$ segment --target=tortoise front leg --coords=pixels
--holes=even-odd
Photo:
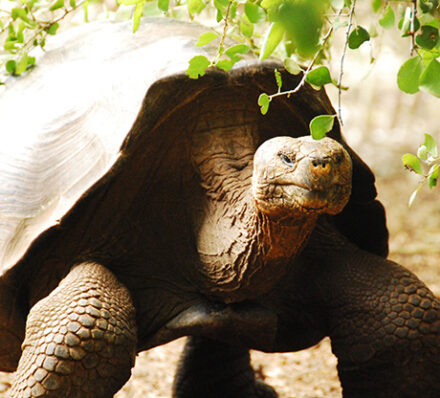
[[[335,232],[315,231],[307,246],[295,265],[309,272],[309,280],[313,281],[312,290],[316,295],[315,300],[320,306],[334,354],[338,357],[338,370],[342,385],[344,398],[440,398],[440,302],[416,276],[400,265],[357,248]]]
[[[135,310],[128,291],[114,276],[111,272],[101,265],[92,263],[84,263],[73,268],[52,293],[34,305],[29,314],[26,326],[26,334],[14,384],[11,393],[12,398],[36,397],[71,398],[75,397],[102,398],[112,397],[130,377],[136,351],[136,341]]]
[[[276,398],[277,394],[271,387],[256,379],[254,371],[250,363],[250,357],[247,349],[202,337],[189,337],[179,363],[173,386],[173,398]]]
[[[359,250],[349,268],[341,267],[338,279],[332,286],[338,284],[341,297],[333,297],[329,310],[330,320],[330,333],[333,351],[338,358],[338,369],[343,389],[343,396],[349,398],[365,398],[373,396],[377,398],[440,398],[440,302],[425,285],[406,269],[392,262]]]

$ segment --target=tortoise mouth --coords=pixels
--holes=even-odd
[[[322,212],[329,207],[329,192],[326,190],[317,190],[305,185],[297,183],[291,183],[289,184],[278,184],[280,185],[284,185],[289,193],[288,201],[291,201],[294,207],[301,209],[307,212]]]
[[[256,198],[258,203],[269,213],[281,211],[286,213],[293,212],[298,212],[306,214],[316,214],[327,213],[334,214],[338,213],[345,204],[348,199],[347,189],[342,185],[334,183],[325,188],[315,189],[309,185],[296,182],[270,182],[263,191],[264,193]]]

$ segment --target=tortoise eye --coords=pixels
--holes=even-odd
[[[279,155],[284,164],[285,164],[290,167],[293,167],[293,163],[292,159],[285,155],[285,154],[281,154]]]

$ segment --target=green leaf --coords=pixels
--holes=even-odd
[[[143,9],[144,1],[141,1],[136,4],[135,9],[133,13],[133,33],[134,33],[138,30],[140,23],[141,18],[143,14]]]
[[[277,85],[278,93],[281,92],[282,86],[282,78],[280,72],[276,69],[275,68],[274,72]]]
[[[253,24],[248,21],[247,18],[243,17],[240,20],[240,26],[239,24],[240,30],[240,32],[246,37],[250,38],[253,36],[254,28]]]
[[[319,140],[325,137],[327,133],[331,131],[333,127],[336,115],[320,115],[313,118],[310,123],[309,126],[312,137],[316,140]]]
[[[29,19],[27,17],[27,13],[24,9],[20,8],[16,7],[18,8],[13,8],[11,11],[11,16],[14,21],[18,18],[20,18],[25,21]]]
[[[24,36],[23,32],[25,28],[25,25],[23,21],[20,21],[19,26],[17,33],[17,39],[19,43],[24,43]]]
[[[228,71],[232,69],[236,62],[235,60],[229,59],[223,59],[219,61],[214,65],[221,69],[225,71]]]
[[[284,26],[279,23],[273,22],[268,30],[263,43],[262,48],[260,55],[260,61],[265,59],[269,57],[273,52],[281,41],[284,35],[285,31]]]
[[[395,15],[393,10],[389,4],[388,4],[382,17],[378,21],[381,26],[385,29],[389,29],[393,27],[395,23]]]
[[[426,68],[423,72],[420,77],[419,84],[420,90],[421,90],[432,95],[440,98],[440,63],[436,59],[432,59]]]
[[[237,1],[232,1],[230,9],[230,18],[232,21],[235,17],[237,12],[237,8],[238,4]]]
[[[321,86],[332,82],[332,80],[329,69],[325,66],[321,66],[312,70],[307,74],[306,79],[307,82],[315,86]]]
[[[206,69],[210,66],[210,61],[204,56],[200,55],[192,58],[189,62],[189,66],[186,72],[186,73],[189,77],[193,79],[197,79],[199,76],[203,76],[205,73]]]
[[[425,134],[425,140],[423,146],[426,147],[427,153],[429,153],[433,158],[437,158],[438,156],[438,149],[435,141],[433,137],[429,134]]]
[[[14,72],[15,75],[20,75],[24,72],[26,71],[28,64],[28,58],[26,52],[20,59],[16,66],[16,68]]]
[[[377,13],[379,10],[382,4],[382,1],[380,0],[372,0],[372,7],[374,12]]]
[[[9,23],[8,27],[9,37],[14,38],[15,38],[16,34],[14,27],[12,23]]]
[[[420,8],[423,13],[428,13],[434,10],[437,5],[438,5],[438,1],[436,0],[418,0],[418,3]]]
[[[297,62],[290,58],[286,58],[284,61],[284,65],[286,69],[290,74],[295,75],[296,75],[302,72],[302,70],[300,66],[299,66]]]
[[[404,92],[409,94],[413,94],[419,91],[419,78],[422,73],[423,69],[423,61],[418,55],[406,61],[400,68],[397,75],[397,83],[400,90]]]
[[[229,0],[214,0],[214,5],[217,10],[217,22],[219,22],[223,19],[223,15],[225,15],[228,5]],[[203,8],[206,6],[205,4]]]
[[[71,6],[74,10],[76,7],[76,0],[69,0],[70,7]]]
[[[360,47],[363,43],[370,40],[370,35],[367,30],[360,26],[357,26],[350,34],[348,40],[348,45],[350,49],[356,49]]]
[[[283,2],[285,0],[263,0],[260,4],[262,8],[264,8],[270,14],[277,11]]]
[[[197,43],[196,42],[196,46],[203,46],[210,43],[211,42],[217,38],[219,36],[215,33],[211,32],[208,32],[201,34]]]
[[[330,2],[319,0],[297,0],[293,2],[284,2],[279,8],[278,16],[279,20],[283,25],[285,29],[289,34],[296,48],[296,52],[302,57],[306,58],[310,58],[319,50],[320,46],[319,42],[321,29],[323,24],[324,15],[328,8]]]
[[[64,7],[64,0],[58,0],[54,3],[53,3],[49,9],[50,11],[54,11],[63,7]]]
[[[421,47],[429,50],[435,47],[439,39],[439,32],[437,28],[428,25],[424,25],[421,27],[421,31],[420,33],[416,35],[415,42]]]
[[[423,175],[422,167],[421,166],[420,161],[415,155],[408,153],[402,156],[402,162],[404,166],[412,171],[416,172],[418,174]]]
[[[260,107],[260,111],[262,115],[265,115],[268,111],[270,102],[270,98],[269,97],[266,93],[262,93],[259,97],[258,100],[258,104]]]
[[[55,35],[59,27],[59,24],[56,22],[52,24],[47,28],[45,30],[46,32],[51,35]]]
[[[206,5],[205,4],[202,0],[188,0],[187,3],[188,11],[191,16],[195,15],[193,14],[198,14],[204,9]]]
[[[246,1],[244,8],[245,14],[251,23],[257,23],[265,20],[266,16],[266,14],[263,8],[256,4],[248,1],[247,3]]]
[[[17,50],[17,45],[16,47],[17,40],[9,40],[4,43],[4,49],[8,51],[12,51]]]
[[[162,11],[167,12],[169,8],[169,0],[158,0],[158,8]]]
[[[5,66],[8,73],[10,74],[14,74],[17,65],[15,60],[9,60],[6,64]]]
[[[430,169],[429,173],[428,174],[428,183],[430,188],[436,187],[439,176],[439,164],[434,164]]]
[[[239,54],[245,54],[250,51],[249,46],[248,46],[244,44],[238,44],[228,48],[225,52],[225,54],[232,58],[234,55]]]

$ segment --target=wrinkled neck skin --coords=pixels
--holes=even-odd
[[[240,301],[256,297],[268,291],[285,275],[293,258],[299,251],[312,230],[316,222],[316,218],[309,216],[300,215],[286,219],[271,219],[257,209],[253,198],[249,191],[243,194],[244,198],[238,203],[232,204],[227,200],[213,201],[207,205],[209,210],[198,234],[197,246],[201,262],[201,271],[203,278],[203,290],[209,295],[216,296],[226,303]]]
[[[210,115],[209,128],[199,130],[193,137],[193,160],[200,177],[201,194],[195,206],[193,216],[196,234],[196,242],[200,261],[195,272],[199,274],[200,289],[206,295],[228,303],[254,298],[270,290],[286,272],[293,257],[300,249],[314,227],[317,217],[300,213],[292,215],[288,218],[271,219],[257,209],[251,188],[251,179],[253,167],[253,156],[258,143],[254,136],[256,127],[252,121],[246,120],[246,114],[242,113],[244,120],[232,121],[225,127],[216,125],[216,133],[213,133],[214,116]],[[235,109],[234,116],[238,114]]]

